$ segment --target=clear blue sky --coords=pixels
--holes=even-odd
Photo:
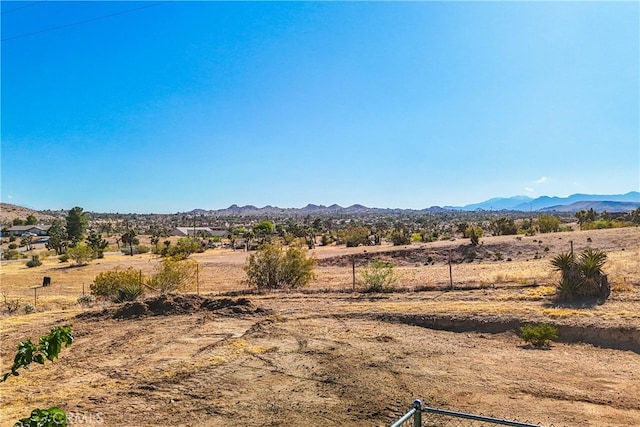
[[[521,194],[563,196],[575,193],[619,194],[639,189],[640,171],[640,44],[640,6],[638,2],[84,2],[2,2],[1,123],[2,150],[1,201],[39,209],[67,209],[78,205],[89,211],[169,213],[197,208],[214,209],[243,204],[301,207],[308,203],[410,208],[465,204]]]

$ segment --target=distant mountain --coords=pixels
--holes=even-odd
[[[630,212],[640,207],[640,202],[627,202],[605,201],[580,201],[582,202],[577,202],[567,205],[558,205],[540,209],[540,211],[547,212],[576,212],[582,210],[587,210],[592,209],[598,212],[606,211],[611,213],[614,212],[618,213],[621,212]]]
[[[493,198],[480,203],[471,204],[461,207],[445,206],[445,209],[462,210],[466,211],[483,210],[495,211],[504,210],[516,210],[516,206],[531,202],[533,199],[527,196],[520,195],[507,198]]]
[[[286,215],[291,216],[322,215],[346,215],[379,214],[416,213],[441,212],[447,210],[436,206],[420,210],[393,208],[370,208],[360,204],[355,204],[348,207],[342,207],[336,204],[333,204],[329,206],[309,204],[302,208],[281,208],[267,205],[261,208],[252,205],[238,206],[234,204],[224,209],[205,211],[207,210],[197,209],[184,213],[188,215],[238,216],[271,216]]]
[[[640,193],[636,191],[633,191],[628,193],[620,195],[597,195],[575,194],[565,198],[543,196],[536,199],[531,202],[531,206],[528,204],[517,205],[514,210],[528,211],[529,209],[534,210],[539,210],[556,206],[564,206],[582,202],[627,202],[640,203]]]
[[[596,202],[613,202],[637,204],[640,203],[640,192],[633,191],[628,193],[620,195],[599,195],[575,194],[565,198],[544,196],[535,199],[525,196],[516,196],[508,198],[494,198],[484,202],[467,205],[460,207],[446,207],[446,208],[466,211],[483,210],[491,210],[495,211],[499,210],[534,211],[554,209],[553,210],[560,211],[559,207],[571,205],[579,203]],[[609,203],[608,208],[593,209],[599,211],[606,210],[615,213],[616,209],[625,209],[621,211],[627,211],[631,205],[618,205]],[[576,207],[576,211],[582,209],[581,207]]]

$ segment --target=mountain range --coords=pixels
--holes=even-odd
[[[598,211],[606,210],[611,211],[621,212],[633,210],[640,206],[640,192],[632,191],[625,194],[613,195],[602,195],[574,194],[567,197],[556,197],[542,196],[534,199],[527,196],[516,196],[508,198],[495,198],[479,203],[466,205],[461,207],[456,207],[446,206],[445,208],[449,209],[471,211],[480,209],[494,211],[498,210],[535,211],[545,210],[552,211],[575,211],[592,208]]]
[[[640,207],[640,192],[633,191],[628,193],[619,195],[599,195],[575,194],[564,198],[544,196],[535,199],[527,196],[517,196],[506,198],[493,198],[483,202],[456,207],[452,206],[439,207],[435,206],[419,210],[394,208],[371,208],[358,204],[345,207],[334,204],[329,206],[310,204],[302,208],[281,208],[268,205],[260,208],[252,205],[239,206],[234,204],[225,209],[213,210],[194,209],[186,214],[205,215],[234,216],[268,215],[325,215],[330,214],[347,215],[370,214],[392,214],[399,213],[440,212],[449,210],[468,211],[482,210],[491,211],[509,210],[514,211],[543,211],[574,212],[583,209],[587,210],[591,208],[599,212],[605,211],[612,212],[628,212]]]

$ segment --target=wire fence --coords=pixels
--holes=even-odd
[[[412,408],[399,419],[390,426],[393,427],[485,427],[495,425],[503,425],[515,427],[542,427],[542,424],[534,424],[527,422],[521,422],[479,415],[447,410],[423,406],[421,400],[415,400],[413,404]]]

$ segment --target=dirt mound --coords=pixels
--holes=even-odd
[[[213,298],[196,295],[163,295],[139,301],[129,302],[117,307],[108,308],[98,312],[91,312],[80,314],[77,318],[102,318],[127,319],[148,316],[189,314],[201,311],[213,312],[223,315],[244,315],[267,314],[268,310],[257,307],[247,298],[234,299],[230,298]]]

